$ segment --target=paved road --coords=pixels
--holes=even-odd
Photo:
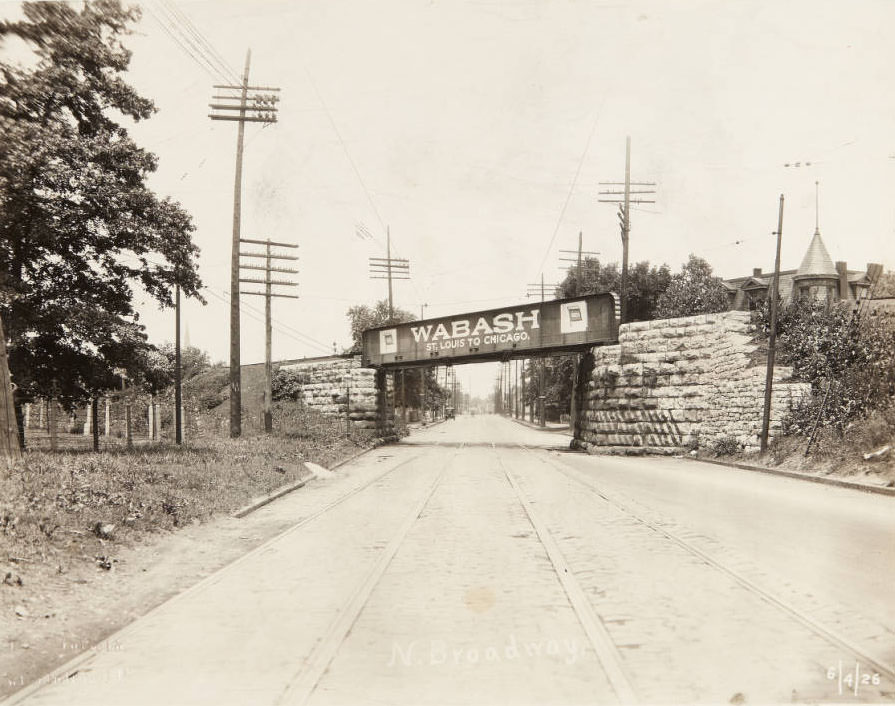
[[[294,528],[139,620],[75,666],[48,678],[21,698],[28,704],[525,704],[855,701],[895,701],[895,611],[889,587],[895,574],[895,516],[890,498],[673,459],[602,458],[564,452],[568,437],[529,429],[496,417],[461,418],[417,433],[399,445],[383,448],[281,500],[297,518]]]

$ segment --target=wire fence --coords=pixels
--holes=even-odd
[[[145,395],[114,394],[97,399],[95,418],[92,404],[68,410],[55,400],[40,399],[23,406],[23,424],[26,450],[90,451],[94,449],[94,424],[96,428],[96,449],[100,451],[175,442],[175,406],[171,399]],[[299,402],[274,403],[273,432],[291,437],[346,436],[364,432],[359,425],[343,415],[322,414]],[[229,410],[226,405],[213,409],[206,408],[199,399],[185,398],[182,405],[182,440],[187,442],[229,438]],[[245,436],[264,434],[263,412],[261,402],[242,406],[242,431]]]

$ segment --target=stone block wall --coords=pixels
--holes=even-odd
[[[746,451],[757,451],[762,418],[767,358],[753,341],[748,311],[714,314],[621,325],[618,345],[593,348],[594,366],[582,392],[582,410],[575,428],[575,445],[590,451],[599,449],[629,452],[634,448],[653,453],[672,453],[694,444],[705,448],[722,439],[733,439]],[[773,386],[770,434],[779,433],[782,419],[791,406],[810,393],[809,384],[788,382],[792,369],[776,366]]]
[[[381,394],[377,387],[377,373],[374,369],[362,367],[360,356],[335,356],[328,358],[282,364],[279,370],[293,370],[299,373],[302,399],[309,408],[330,416],[348,416],[356,429],[378,429],[384,437],[394,433],[394,412],[391,406],[391,377],[385,376],[385,394]]]

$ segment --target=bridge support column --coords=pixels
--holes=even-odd
[[[584,412],[587,408],[587,400],[588,382],[592,375],[595,365],[595,359],[591,350],[586,353],[577,355],[576,360],[571,399],[570,425],[572,433],[571,448],[578,448],[581,439],[582,419]]]
[[[388,381],[389,377],[385,370],[378,368],[375,374],[376,398],[377,435],[381,438],[386,439],[390,439],[395,436],[394,407],[391,403],[388,387]]]

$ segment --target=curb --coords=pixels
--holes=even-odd
[[[856,490],[863,492],[879,494],[895,498],[895,487],[878,486],[862,483],[792,471],[755,466],[747,464],[681,456],[682,459],[758,472],[817,483]]]
[[[287,484],[276,489],[267,494],[254,499],[231,515],[234,518],[242,518],[254,511],[289,493],[302,487],[315,478],[315,474],[303,479]],[[377,448],[379,444],[369,447],[371,448],[364,449],[340,461],[327,470],[334,470]]]
[[[567,425],[564,427],[553,428],[547,427],[541,427],[540,425],[528,422],[522,419],[518,419],[514,417],[508,417],[509,420],[521,425],[550,433],[566,433],[571,432],[571,426]]]

